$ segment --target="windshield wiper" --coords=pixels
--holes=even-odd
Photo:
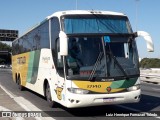
[[[112,51],[111,51],[110,46],[108,45],[108,50],[109,52],[106,53],[113,59],[115,64],[117,65],[124,75],[126,77],[126,79],[129,79],[129,77],[126,72],[120,64],[114,55],[113,55]],[[109,43],[108,43],[109,44]]]
[[[89,80],[93,80],[93,78],[95,74],[99,64],[103,55],[103,52],[100,52],[93,67],[92,71],[89,77]]]

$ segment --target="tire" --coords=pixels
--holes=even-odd
[[[45,91],[46,98],[50,107],[53,108],[55,106],[55,102],[53,101],[52,100],[51,96],[50,87],[48,83],[47,83]]]
[[[21,84],[21,78],[19,76],[17,80],[18,88],[21,92],[22,90],[23,92],[24,88]]]

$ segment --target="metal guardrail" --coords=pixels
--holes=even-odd
[[[144,70],[140,70],[140,77],[141,81],[150,83],[159,84],[160,84],[160,69],[148,69]]]
[[[151,75],[145,74],[141,74],[140,77],[153,78],[159,78],[160,80],[160,75]]]

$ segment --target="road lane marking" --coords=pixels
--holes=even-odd
[[[3,90],[12,98],[14,98],[14,94],[10,93],[12,92],[7,91],[5,87],[3,87],[0,83],[0,86],[2,89]]]
[[[0,106],[0,111],[12,111],[2,106]]]
[[[12,93],[10,92],[4,87],[0,84],[0,86],[6,93],[7,94],[18,104],[25,110],[28,111],[43,111],[41,110],[34,105],[29,101],[22,97],[17,97]],[[34,117],[34,119],[39,120],[56,120],[50,117],[42,117],[44,118],[40,117]],[[22,120],[19,118],[15,119],[18,120]],[[30,107],[27,107],[28,106]]]
[[[6,116],[1,118],[8,118],[14,120],[24,120],[24,118],[20,117],[14,117],[10,118],[8,115],[8,117]],[[14,112],[2,106],[0,106],[0,111],[3,112],[3,111],[6,112]]]

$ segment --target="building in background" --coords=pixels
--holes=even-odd
[[[12,41],[16,39],[18,36],[18,30],[8,30],[0,29],[0,42],[5,43],[11,46],[12,45]]]

